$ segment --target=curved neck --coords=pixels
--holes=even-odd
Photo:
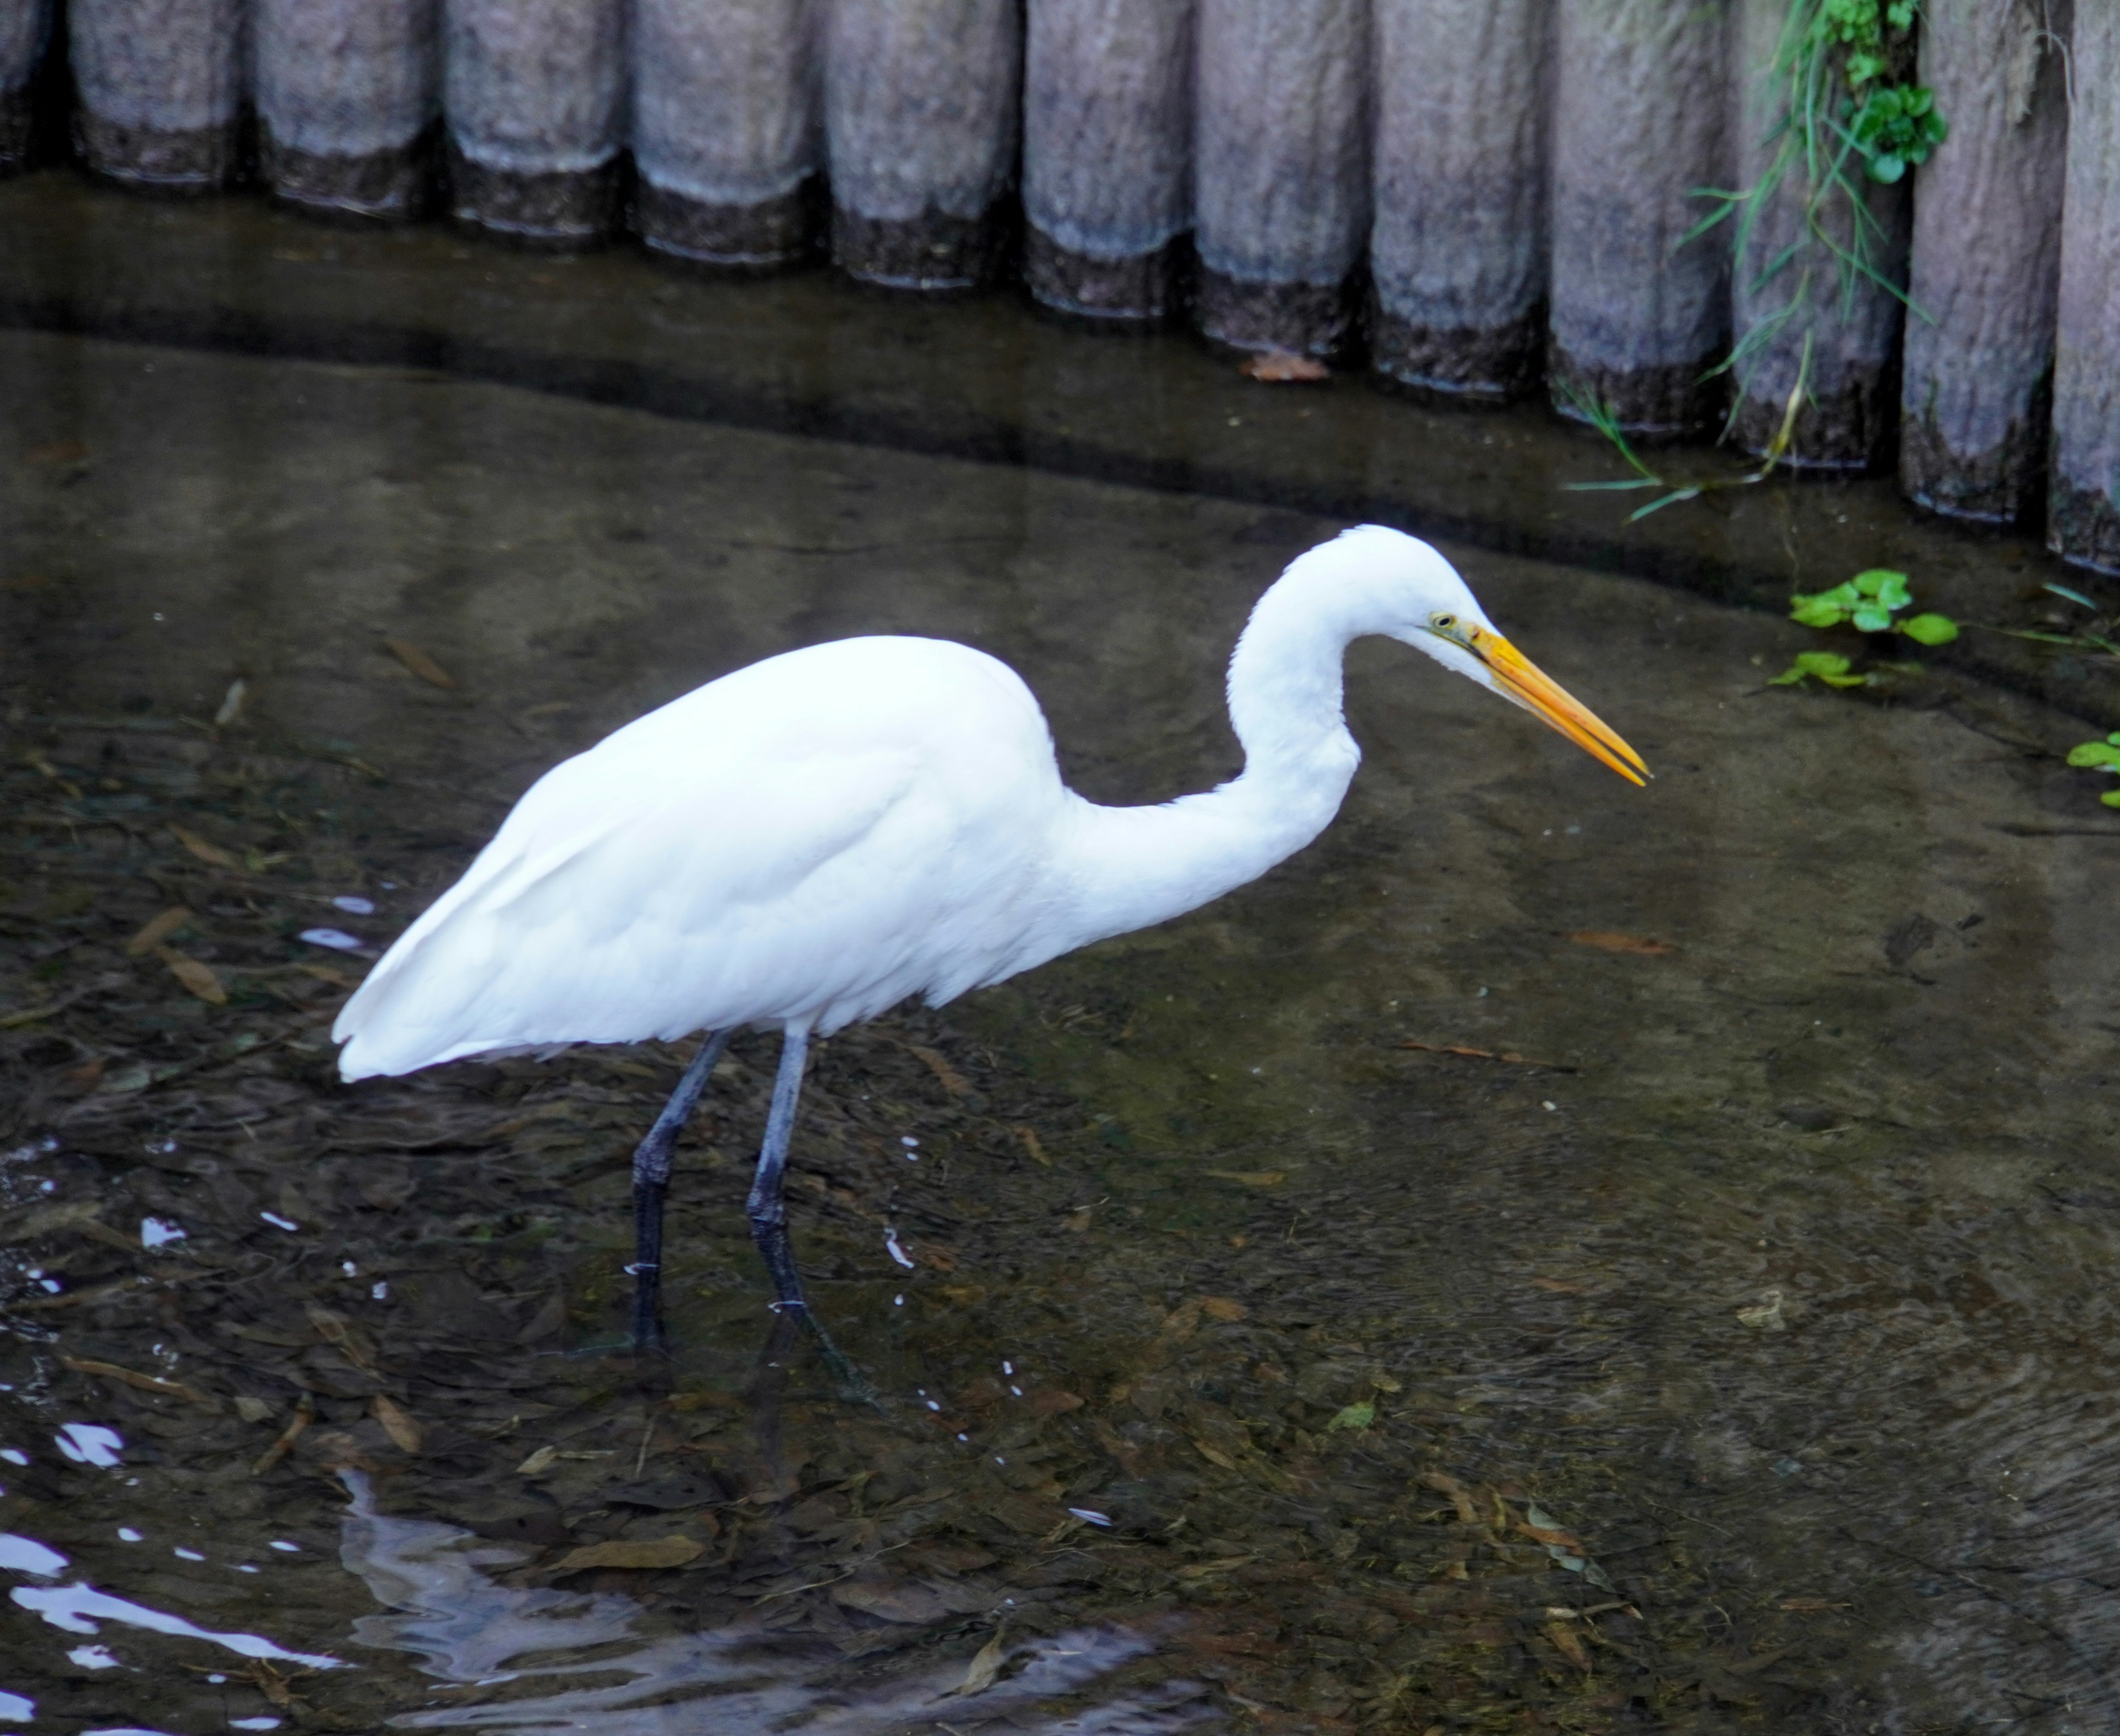
[[[1346,644],[1367,629],[1342,601],[1290,573],[1261,598],[1232,656],[1226,683],[1230,716],[1246,759],[1241,775],[1215,789],[1153,806],[1107,809],[1071,796],[1072,810],[1053,864],[1058,900],[1069,909],[1070,948],[1167,920],[1257,878],[1315,838],[1338,811],[1360,756],[1342,717],[1342,664]]]

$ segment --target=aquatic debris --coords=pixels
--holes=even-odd
[[[216,1413],[221,1409],[220,1400],[184,1383],[133,1371],[110,1362],[62,1355],[59,1359],[63,1367],[78,1372],[115,1381],[137,1390],[179,1398]]]
[[[176,931],[193,919],[193,912],[183,904],[167,907],[148,921],[125,943],[123,950],[128,957],[139,958],[156,950]]]
[[[385,1394],[377,1392],[373,1399],[374,1413],[394,1445],[408,1455],[417,1455],[425,1437],[421,1427],[408,1412]]]
[[[1324,364],[1309,357],[1284,350],[1272,350],[1248,356],[1239,366],[1239,372],[1248,378],[1262,383],[1275,383],[1321,382],[1330,378],[1330,370]]]
[[[614,1540],[575,1548],[549,1570],[555,1578],[595,1568],[661,1569],[682,1567],[698,1558],[704,1551],[704,1545],[695,1539],[679,1534],[650,1540]]]
[[[1778,1288],[1764,1291],[1760,1303],[1736,1310],[1736,1317],[1740,1323],[1751,1328],[1769,1331],[1787,1330],[1783,1293]]]
[[[253,1464],[250,1470],[253,1476],[262,1476],[276,1466],[291,1450],[297,1441],[314,1419],[316,1413],[315,1400],[310,1394],[305,1392],[299,1401],[294,1415],[284,1431]]]
[[[228,870],[239,870],[241,865],[232,853],[184,827],[171,823],[167,829],[183,847],[198,860],[209,866]]]
[[[1447,1043],[1431,1043],[1409,1038],[1400,1041],[1399,1048],[1533,1067],[1546,1070],[1571,1074],[1579,1070],[1572,1065],[1537,1060],[1513,1051],[1495,1051],[1467,1044]]]
[[[399,637],[388,636],[383,639],[384,648],[414,675],[435,687],[445,689],[454,689],[458,683],[442,666],[417,645]]]
[[[1644,956],[1663,956],[1679,949],[1671,943],[1618,931],[1596,930],[1570,931],[1563,936],[1570,942],[1616,954]]]
[[[884,1240],[886,1248],[892,1259],[900,1266],[909,1270],[914,1268],[915,1261],[904,1250],[899,1239],[898,1233],[895,1227],[886,1227]]]
[[[151,1216],[142,1219],[139,1233],[142,1247],[151,1250],[188,1239],[188,1232],[181,1227],[171,1222]]]
[[[364,897],[348,894],[335,895],[331,901],[333,906],[342,912],[356,916],[370,916],[374,914],[376,907],[373,902]]]
[[[1242,1186],[1259,1190],[1267,1190],[1279,1186],[1287,1180],[1289,1172],[1284,1170],[1236,1171],[1209,1169],[1202,1172],[1211,1177],[1232,1181]]]
[[[1327,1424],[1327,1432],[1366,1429],[1374,1423],[1376,1413],[1374,1403],[1366,1400],[1347,1405],[1334,1414]]]
[[[248,693],[247,684],[243,678],[238,677],[231,681],[212,720],[215,728],[226,727],[238,719],[244,707]]]
[[[965,1678],[948,1693],[963,1697],[979,1693],[991,1687],[997,1678],[1009,1652],[1005,1631],[997,1631],[970,1659]]]
[[[223,1005],[228,1001],[228,992],[212,966],[165,946],[156,948],[156,955],[187,991],[209,1005]]]

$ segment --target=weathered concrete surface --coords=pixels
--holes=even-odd
[[[2073,564],[2120,573],[2120,9],[2100,3],[2080,6],[2076,15],[2071,73],[2073,95],[2058,304],[2048,519],[2050,546]]]
[[[1740,359],[1733,372],[1741,395],[1733,417],[1733,437],[1744,451],[1764,454],[1783,425],[1788,397],[1802,381],[1806,397],[1783,462],[1800,469],[1861,471],[1883,456],[1896,418],[1895,362],[1905,307],[1894,290],[1848,267],[1838,253],[1862,248],[1876,278],[1904,285],[1910,220],[1908,185],[1877,184],[1852,160],[1848,169],[1856,197],[1834,188],[1815,199],[1802,151],[1779,126],[1789,107],[1787,84],[1769,72],[1790,0],[1740,0],[1736,95],[1739,187],[1759,186],[1781,162],[1780,179],[1760,202],[1749,239],[1733,259],[1733,327]]]
[[[370,218],[406,220],[420,215],[425,203],[431,170],[431,129],[439,100],[439,12],[436,0],[257,0],[253,12],[261,169],[274,195],[300,206]]]
[[[1900,485],[1912,499],[1941,513],[1999,524],[2016,522],[2036,505],[2046,443],[2068,132],[2067,63],[2044,31],[2067,32],[2070,0],[2044,7],[2024,0],[1927,0],[1919,72],[1950,127],[1949,139],[1920,170],[1914,206],[1909,291],[1914,309],[1905,326],[1899,462]]]
[[[1040,302],[1067,312],[1102,318],[1153,321],[1174,310],[1181,289],[1183,237],[1191,224],[1194,0],[1042,0],[1028,11],[1023,119],[1023,197],[1026,221],[1024,267],[1027,285]]]
[[[450,150],[451,209],[456,217],[528,240],[566,244],[592,240],[608,231],[616,217],[617,158],[624,143],[626,11],[621,0],[445,0],[444,106]]]
[[[1355,312],[1352,276],[1359,264],[1369,211],[1367,79],[1369,0],[1202,0],[1197,58],[1196,245],[1201,269],[1194,318],[1205,335],[1240,349],[1327,355],[1345,341]]]
[[[633,149],[639,174],[635,222],[647,245],[660,253],[719,267],[763,270],[802,258],[814,244],[812,183],[822,165],[822,100],[818,21],[813,0],[721,0],[709,7],[681,0],[640,0],[632,16]]]
[[[1500,402],[1528,390],[1537,374],[1546,281],[1546,155],[1551,7],[1542,0],[1499,0],[1471,7],[1455,0],[1377,0],[1375,219],[1369,246],[1374,295],[1371,337],[1374,367],[1402,384],[1455,397]]]
[[[1014,0],[839,0],[830,10],[825,67],[825,108],[833,202],[832,248],[834,261],[856,278],[892,288],[942,290],[968,289],[984,281],[1000,262],[1001,210],[1016,154],[1021,47],[1020,16]]]
[[[1729,48],[1727,10],[1693,0],[1560,0],[1555,79],[1551,289],[1546,364],[1555,406],[1576,416],[1578,396],[1600,400],[1630,432],[1664,436],[1696,429],[1715,414],[1721,383],[1704,378],[1727,343],[1728,234],[1726,226],[1685,239],[1712,209],[1698,197],[1699,188],[1727,184],[1729,131],[1726,106],[1690,93],[1711,93],[1724,86]]]
[[[238,168],[238,118],[244,91],[241,0],[72,0],[67,13],[71,64],[79,101],[73,121],[77,147],[95,171],[137,188],[173,193],[207,193],[225,184]]]
[[[30,86],[39,67],[50,35],[51,17],[49,0],[0,0],[0,175],[17,171],[27,163],[34,118]]]

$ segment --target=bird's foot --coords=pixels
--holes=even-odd
[[[792,1315],[811,1337],[835,1385],[838,1397],[844,1403],[863,1404],[880,1411],[884,1409],[880,1391],[846,1355],[837,1348],[805,1302],[784,1300],[768,1305],[775,1314]]]

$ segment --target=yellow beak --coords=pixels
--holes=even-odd
[[[1651,775],[1639,755],[1614,731],[1526,658],[1514,646],[1498,634],[1476,629],[1464,643],[1490,671],[1502,694],[1538,717],[1602,763],[1639,787]]]

